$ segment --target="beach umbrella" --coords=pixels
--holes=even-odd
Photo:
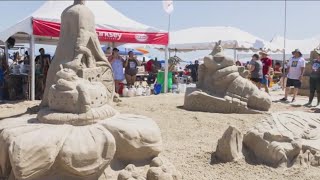
[[[137,51],[139,51],[144,54],[148,54],[149,52],[147,49],[143,48],[136,48]]]
[[[117,47],[119,50],[119,54],[122,55],[128,55],[128,52],[131,51],[135,54],[133,55],[139,55],[137,56],[143,55],[143,53],[137,50],[131,48]],[[107,46],[103,46],[102,49],[105,53],[106,52]]]

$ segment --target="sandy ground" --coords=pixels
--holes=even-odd
[[[227,163],[219,163],[211,160],[211,155],[215,150],[218,140],[229,125],[236,127],[244,133],[265,115],[221,114],[216,113],[190,112],[180,107],[183,105],[184,96],[180,94],[170,94],[145,97],[123,98],[121,103],[117,104],[116,109],[123,113],[130,113],[144,115],[152,118],[156,121],[160,128],[162,133],[164,149],[162,155],[169,159],[183,175],[186,180],[211,180],[215,179],[232,180],[244,179],[248,180],[261,179],[288,179],[292,180],[313,179],[320,179],[320,169],[315,167],[304,168],[276,169],[262,165],[255,164],[249,161],[241,160],[237,162]],[[40,102],[23,102],[0,105],[0,118],[18,115],[25,113],[35,113],[38,107],[33,107]],[[299,97],[296,103],[292,104],[278,103],[274,103],[270,112],[289,110],[288,111],[318,111],[317,109],[307,108],[300,106],[307,102],[307,97]],[[272,92],[272,96],[274,100],[279,100],[282,96],[281,92]]]

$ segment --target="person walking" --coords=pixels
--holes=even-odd
[[[252,61],[251,59],[249,66],[249,70],[251,74],[250,80],[260,89],[261,87],[261,83],[263,75],[262,68],[263,66],[258,54],[254,54],[252,57]]]
[[[315,95],[315,92],[317,92],[317,106],[319,106],[320,104],[320,51],[318,50],[316,51],[317,55],[317,59],[314,59],[312,62],[312,72],[311,72],[309,81],[310,87],[309,101],[308,102],[306,105],[307,106],[311,106],[312,104],[313,99]]]
[[[293,97],[291,102],[294,102],[298,93],[299,88],[301,88],[301,81],[304,73],[305,67],[305,60],[302,56],[301,50],[297,49],[292,52],[293,56],[289,61],[288,66],[287,73],[288,71],[287,78],[287,82],[285,92],[285,97],[279,100],[282,101],[287,101],[289,91],[291,86],[295,87],[294,88],[294,92]]]
[[[137,66],[139,65],[138,61],[137,60],[134,56],[134,55],[133,51],[129,51],[128,54],[128,59],[125,63],[125,75],[127,83],[127,85],[134,85],[135,81],[136,81],[136,77],[138,70]]]
[[[270,72],[272,65],[272,60],[269,56],[268,58],[268,53],[266,51],[262,51],[259,53],[261,57],[261,61],[263,66],[262,69],[263,75],[261,83],[267,93],[269,94],[269,84]]]

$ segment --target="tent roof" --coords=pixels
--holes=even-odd
[[[293,50],[298,49],[304,54],[310,54],[310,52],[319,46],[320,42],[319,37],[316,36],[312,38],[308,38],[300,40],[294,40],[286,39],[286,53],[290,54]],[[275,45],[284,47],[283,46],[284,42],[284,38],[281,36],[275,36],[271,41],[272,44]]]
[[[205,50],[211,50],[215,46],[215,42],[222,41],[222,46],[226,49],[258,49],[267,47],[271,47],[270,43],[247,32],[241,30],[237,28],[226,26],[219,26],[215,27],[197,27],[185,29],[177,31],[170,33],[170,42],[169,49],[175,49],[175,48],[179,51]]]
[[[152,27],[142,24],[131,19],[127,17],[112,7],[105,1],[86,1],[86,6],[94,13],[97,28],[104,28],[112,30],[130,31],[147,32],[164,32]],[[0,40],[4,42],[11,36],[19,32],[18,38],[17,41],[21,43],[25,43],[25,39],[29,39],[28,34],[32,34],[32,18],[54,22],[60,22],[60,17],[64,9],[73,4],[73,1],[46,1],[42,6],[30,15],[21,21],[0,33]],[[58,38],[42,37],[40,38],[36,38],[36,43],[41,43],[41,39],[45,43],[51,44],[57,41]]]

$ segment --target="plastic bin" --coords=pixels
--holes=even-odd
[[[158,72],[157,77],[157,83],[162,85],[162,89],[161,91],[163,94],[164,90],[164,75],[165,75],[163,71],[159,71],[161,72]],[[168,72],[168,89],[172,89],[173,80],[172,79],[173,75],[172,77],[172,72]]]
[[[161,93],[161,90],[162,88],[163,90],[162,85],[157,83],[157,84],[154,85],[154,95],[157,95]]]

